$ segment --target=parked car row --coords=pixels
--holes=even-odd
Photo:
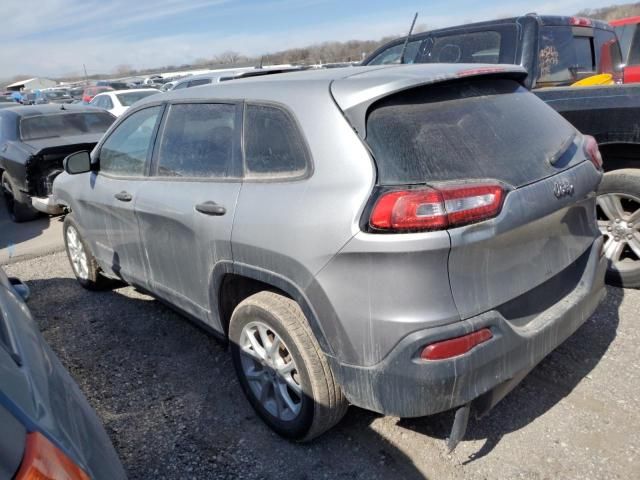
[[[229,343],[235,371],[247,399],[267,425],[284,437],[302,441],[313,439],[340,421],[349,404],[400,417],[424,416],[452,409],[456,411],[448,444],[452,450],[464,436],[471,411],[482,416],[522,380],[528,372],[590,318],[605,294],[604,279],[627,286],[640,286],[640,192],[632,162],[636,156],[640,91],[635,86],[569,87],[594,75],[619,75],[623,56],[613,29],[603,23],[574,17],[526,16],[427,32],[386,44],[357,67],[325,69],[248,69],[188,77],[177,82],[171,91],[137,90],[95,92],[90,106],[43,105],[0,109],[0,163],[3,189],[13,218],[22,222],[41,212],[65,214],[63,229],[66,252],[78,284],[93,291],[124,281],[158,298]],[[78,454],[69,460],[87,472],[93,467]]]

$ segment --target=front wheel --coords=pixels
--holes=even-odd
[[[81,286],[89,290],[102,290],[111,287],[115,282],[102,274],[97,262],[88,248],[86,243],[81,236],[79,228],[71,215],[66,215],[63,225],[63,231],[66,251],[74,274]]]
[[[328,430],[344,416],[348,405],[318,344],[314,337],[298,304],[287,297],[271,292],[263,291],[244,300],[234,309],[229,328],[229,336],[234,366],[242,388],[249,401],[259,415],[274,431],[287,438],[300,441],[308,441]]]
[[[606,282],[611,285],[629,288],[640,288],[640,171],[633,169],[624,169],[606,173],[598,191],[597,204],[597,213],[599,227],[605,238],[604,252],[609,261],[606,277]]]

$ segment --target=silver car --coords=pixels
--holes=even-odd
[[[261,417],[279,434],[298,440],[310,440],[338,422],[350,404],[401,417],[422,416],[456,408],[450,448],[462,438],[470,411],[486,412],[540,361],[585,322],[604,296],[603,278],[606,265],[596,219],[594,192],[603,175],[597,146],[519,84],[526,72],[518,66],[432,65],[361,67],[267,75],[148,97],[117,121],[93,151],[70,155],[54,185],[55,199],[68,211],[63,230],[71,264],[81,286],[92,289],[105,287],[118,278],[154,295],[229,342],[240,385]]]

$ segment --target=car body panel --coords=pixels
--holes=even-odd
[[[0,271],[0,305],[15,355],[13,359],[0,342],[0,368],[2,372],[0,384],[0,413],[9,412],[28,432],[37,431],[41,432],[94,479],[125,479],[126,475],[114,449],[101,423],[76,384],[39,333],[38,328],[25,304],[12,289],[4,273]],[[13,424],[7,424],[17,435],[14,441],[19,442],[23,432]],[[2,423],[3,436],[9,434]]]
[[[214,182],[209,183],[210,198],[187,180],[140,179],[136,206],[143,239],[143,250],[154,253],[144,259],[163,274],[185,267],[175,280],[197,305],[197,282],[181,276],[192,274],[210,288],[208,309],[211,318],[195,317],[224,336],[224,325],[220,322],[218,288],[227,273],[254,278],[280,289],[299,301],[324,352],[339,365],[375,368],[407,337],[415,332],[461,324],[463,319],[497,308],[565,273],[575,281],[579,276],[567,266],[591,250],[596,257],[601,240],[595,223],[593,192],[602,174],[582,154],[582,137],[569,126],[567,132],[574,141],[569,160],[544,179],[535,178],[511,188],[503,213],[496,219],[445,231],[373,234],[361,226],[378,179],[375,160],[366,142],[366,114],[373,103],[391,94],[437,82],[475,81],[475,77],[504,78],[522,82],[527,73],[517,65],[425,65],[361,67],[280,74],[240,79],[197,88],[174,90],[158,98],[143,99],[132,111],[156,104],[227,101],[275,105],[289,112],[303,133],[312,166],[308,175],[298,178],[247,178],[225,182],[226,194],[237,199],[231,232],[230,255],[224,249],[218,257],[207,258],[220,236],[207,227],[194,231],[188,211],[201,198],[218,202]],[[81,182],[85,202],[91,201],[86,178],[63,175],[56,180],[55,190],[68,204],[81,225],[89,214],[79,203]],[[597,257],[584,275],[596,278],[591,287],[598,300],[602,295],[601,271]],[[510,253],[489,265],[483,262],[485,248],[495,257],[506,239],[523,245],[510,245]],[[555,182],[573,182],[575,195],[557,199],[552,195]],[[197,247],[201,252],[181,265],[171,255],[179,243],[183,252]],[[593,305],[576,296],[576,324]],[[182,292],[169,293],[169,302],[192,314],[195,310],[176,300]],[[562,311],[570,308],[558,300],[554,322],[562,323]],[[207,279],[193,262],[207,263]],[[532,251],[536,263],[530,276],[527,271]],[[150,292],[167,299],[167,294],[151,285]],[[518,274],[518,281],[501,278],[506,273]],[[546,243],[541,228],[549,229],[551,241]],[[542,114],[557,115],[544,105]],[[467,261],[471,277],[462,270]],[[575,246],[567,243],[575,233]],[[540,103],[527,91],[521,93]],[[498,290],[505,281],[512,284]],[[228,246],[224,231],[223,248]],[[153,244],[163,234],[162,242]],[[493,285],[483,290],[489,280]]]

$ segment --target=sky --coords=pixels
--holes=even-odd
[[[81,73],[84,63],[89,74],[113,72],[120,64],[143,68],[190,63],[197,59],[209,58],[228,50],[251,56],[332,40],[378,39],[388,35],[406,34],[414,12],[419,12],[418,24],[426,25],[429,29],[523,14],[534,11],[538,13],[569,15],[585,8],[596,8],[626,2],[611,0],[487,0],[483,2],[467,0],[162,0],[3,0],[3,26],[0,33],[0,78],[9,78],[19,74],[30,74],[38,76],[63,76]]]

